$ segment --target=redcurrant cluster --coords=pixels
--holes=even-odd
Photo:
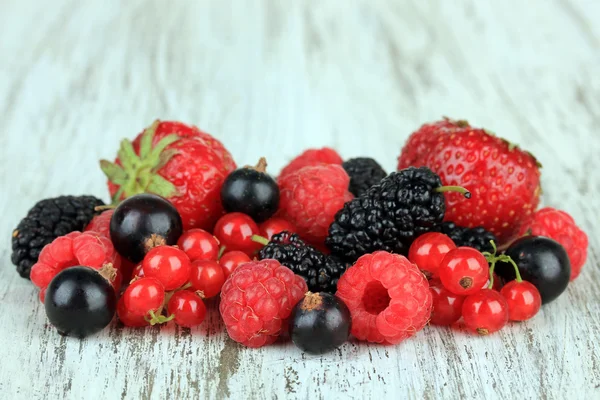
[[[523,280],[514,261],[508,255],[497,255],[495,245],[492,241],[493,253],[486,252],[482,253],[471,247],[457,247],[449,237],[440,233],[428,233],[418,238],[410,248],[409,259],[419,267],[430,281],[430,288],[433,298],[433,307],[430,322],[435,325],[452,325],[461,318],[468,329],[481,335],[485,335],[501,330],[509,321],[525,321],[536,315],[540,308],[542,301],[538,289],[531,283]],[[499,288],[499,281],[494,272],[497,262],[510,263],[514,268],[516,278]]]
[[[254,234],[269,238],[285,230],[294,232],[294,227],[284,219],[273,218],[264,222],[259,226],[247,215],[239,213],[231,213],[225,215],[218,221],[213,234],[201,229],[192,229],[183,233],[175,246],[159,246],[152,249],[145,255],[143,261],[134,269],[132,281],[119,301],[117,311],[120,320],[127,326],[138,327],[165,323],[172,320],[180,326],[192,327],[202,324],[206,314],[206,308],[203,300],[217,296],[226,280],[238,266],[248,262],[262,246],[251,239]]]

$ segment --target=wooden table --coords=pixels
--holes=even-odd
[[[600,162],[600,1],[465,1],[209,1],[45,2],[5,0],[0,1],[0,113],[2,120],[0,158],[1,261],[0,291],[3,315],[0,331],[0,392],[5,399],[155,399],[220,398],[247,399],[398,399],[467,398],[568,399],[600,398],[599,216]],[[39,199],[62,194],[94,194],[109,199],[97,159],[114,157],[121,137],[132,137],[155,118],[180,120],[199,125],[225,142],[241,166],[267,155],[273,174],[305,147],[334,146],[345,157],[364,155],[375,157],[391,171],[405,139],[416,128],[443,115],[469,119],[473,124],[485,127],[535,153],[543,164],[544,203],[568,210],[590,235],[590,258],[580,278],[559,298],[528,323],[515,324],[491,337],[479,338],[430,326],[406,343],[391,347],[352,342],[324,357],[307,356],[288,343],[257,350],[246,349],[229,340],[215,310],[202,327],[188,332],[171,327],[129,331],[115,326],[85,340],[61,338],[46,322],[44,311],[30,282],[19,278],[10,262],[10,233],[29,208]]]

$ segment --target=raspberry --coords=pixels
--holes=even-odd
[[[279,216],[289,221],[296,226],[300,236],[310,242],[322,243],[327,235],[329,227],[334,220],[336,213],[343,207],[345,203],[353,199],[353,195],[348,190],[350,179],[342,167],[337,165],[322,165],[320,166],[309,166],[280,178],[279,182],[281,194]]]
[[[527,234],[538,236],[544,236],[552,239],[560,243],[566,250],[571,263],[571,281],[578,277],[587,258],[588,240],[586,233],[577,226],[573,218],[568,214],[564,212],[550,207],[546,207],[539,210],[535,213],[532,220],[520,229],[519,236]]]
[[[279,178],[280,179],[289,174],[307,166],[334,164],[341,165],[343,161],[340,155],[334,150],[330,148],[325,147],[320,149],[309,149],[304,152],[292,160],[281,172]]]
[[[73,232],[57,238],[52,242],[44,247],[41,252],[37,263],[33,265],[31,272],[31,280],[40,289],[45,289],[56,274],[69,267],[80,265],[90,267],[98,270],[107,264],[111,264],[118,271],[120,267],[120,259],[109,239],[93,231],[83,232]],[[112,279],[113,286],[118,289],[116,285],[118,279]]]
[[[307,290],[307,286],[304,280],[275,260],[265,260],[247,263],[240,266],[235,270],[222,287],[221,294],[220,312],[230,337],[234,340],[248,347],[256,348],[273,343],[282,331],[287,329],[287,321],[293,308],[303,297]]]
[[[363,256],[340,278],[336,295],[343,300],[350,310],[352,317],[352,328],[351,332],[357,339],[371,342],[387,344],[396,344],[412,336],[426,325],[430,316],[432,308],[432,297],[427,280],[415,265],[402,256],[381,251]]]
[[[110,209],[105,211],[99,215],[95,216],[85,229],[85,232],[93,231],[101,235],[110,239],[110,223],[112,216],[114,213],[114,209]]]

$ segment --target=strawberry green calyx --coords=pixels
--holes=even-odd
[[[118,154],[121,165],[104,160],[100,160],[100,167],[109,180],[120,188],[113,197],[113,203],[117,203],[122,197],[128,197],[142,193],[152,193],[167,198],[178,195],[177,187],[157,173],[178,153],[175,149],[166,148],[180,139],[177,135],[173,134],[166,136],[153,146],[153,140],[160,121],[156,120],[153,124],[144,131],[141,137],[139,155],[135,151],[131,141],[126,139],[122,140]]]

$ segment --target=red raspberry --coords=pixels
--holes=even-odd
[[[343,274],[338,283],[338,290],[336,294],[349,307],[352,317],[352,327],[351,332],[357,339],[371,342],[387,344],[396,344],[412,336],[426,325],[431,314],[432,306],[432,297],[427,280],[421,272],[418,267],[402,256],[381,251],[363,256]]]
[[[287,321],[293,308],[304,296],[308,289],[304,279],[295,275],[291,270],[274,260],[264,260],[247,263],[240,266],[235,270],[222,287],[221,294],[220,312],[230,337],[234,340],[248,347],[256,348],[273,343],[282,331],[286,329]]]
[[[347,202],[353,199],[353,195],[348,190],[350,178],[340,165],[321,165],[319,166],[309,166],[280,178],[279,182],[281,195],[280,200],[280,209],[278,215],[295,225],[300,236],[310,242],[317,243],[322,243],[327,236],[329,227],[334,220],[334,216],[343,206]]]
[[[320,149],[308,149],[300,155],[295,158],[285,167],[283,169],[280,174],[279,179],[283,178],[283,177],[304,167],[309,166],[333,164],[341,165],[343,161],[340,155],[333,149],[325,147]]]
[[[33,265],[31,272],[31,280],[40,289],[45,289],[57,273],[69,267],[80,265],[90,267],[98,270],[107,264],[111,264],[118,271],[120,267],[120,258],[116,252],[110,240],[102,235],[92,231],[82,233],[80,232],[72,232],[64,236],[59,237],[42,249],[37,263]],[[111,281],[117,290],[118,278]]]
[[[110,223],[112,216],[114,213],[114,209],[110,209],[103,212],[99,215],[95,216],[85,229],[85,232],[93,231],[105,237],[110,239]]]
[[[544,236],[553,239],[562,245],[567,252],[571,263],[571,281],[578,277],[587,258],[588,240],[586,233],[577,226],[573,218],[565,212],[550,207],[546,207],[539,210],[535,213],[532,221],[522,226],[518,236],[529,234],[539,236]]]

